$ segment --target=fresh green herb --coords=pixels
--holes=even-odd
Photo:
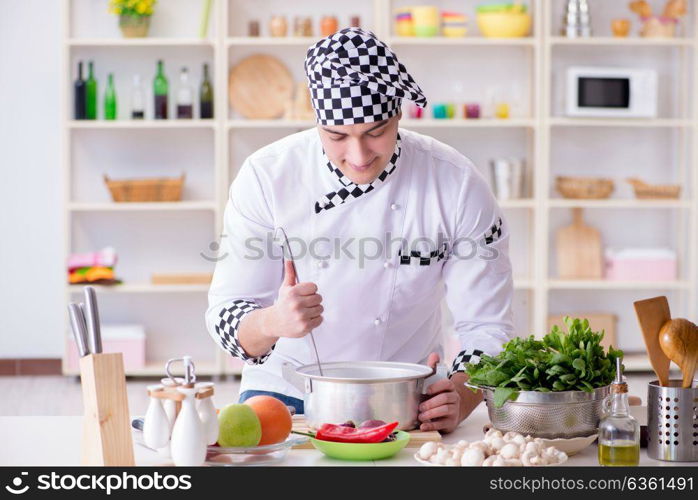
[[[469,381],[472,385],[494,387],[494,405],[500,407],[508,400],[516,400],[520,391],[537,391],[541,392],[562,391],[580,391],[591,392],[597,388],[609,385],[615,377],[615,368],[616,358],[622,358],[623,352],[612,347],[606,353],[600,344],[605,332],[592,332],[587,319],[572,319],[566,316],[564,320],[568,333],[563,332],[556,324],[542,340],[537,340],[532,336],[525,338],[515,338],[505,344],[502,352],[496,356],[481,355],[479,364],[466,364],[466,372],[470,377]]]

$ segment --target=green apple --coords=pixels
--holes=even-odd
[[[250,406],[243,404],[230,404],[221,410],[218,416],[219,424],[219,431],[218,444],[222,447],[244,447],[257,446],[261,440],[262,434],[262,429],[260,421],[256,413]]]

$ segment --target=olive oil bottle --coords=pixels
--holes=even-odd
[[[635,466],[639,464],[640,446],[640,425],[629,413],[628,400],[628,385],[623,379],[621,368],[621,361],[618,357],[616,369],[616,379],[612,385],[611,390],[610,411],[601,421],[599,425],[598,444],[598,461],[601,466]]]

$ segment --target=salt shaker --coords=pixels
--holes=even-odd
[[[176,389],[185,396],[181,409],[178,415],[172,432],[171,445],[171,456],[176,466],[199,466],[204,463],[206,455],[206,439],[203,426],[195,405],[195,396],[197,392],[197,388],[184,386]]]
[[[218,417],[217,416],[212,397],[207,397],[202,399],[197,399],[197,408],[199,416],[201,420],[207,445],[212,445],[216,443],[218,439],[219,427]],[[195,387],[200,390],[215,386],[209,381],[204,383],[198,383]]]
[[[145,416],[145,420],[143,428],[143,437],[145,445],[153,449],[158,449],[166,446],[170,438],[170,428],[168,419],[160,399],[156,397],[154,393],[164,390],[162,385],[152,385],[147,387],[150,394],[150,402]]]

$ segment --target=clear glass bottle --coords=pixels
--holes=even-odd
[[[131,94],[131,119],[145,119],[145,101],[144,92],[140,75],[136,74],[133,78],[133,84]]]
[[[177,92],[177,119],[189,119],[193,118],[193,91],[189,82],[188,71],[186,67],[182,67]]]
[[[612,385],[610,399],[610,407],[607,414],[599,423],[598,446],[598,461],[601,466],[635,466],[639,464],[640,446],[640,426],[637,420],[629,414],[628,395],[628,387],[622,376],[621,367],[621,359],[617,358],[616,379]]]

